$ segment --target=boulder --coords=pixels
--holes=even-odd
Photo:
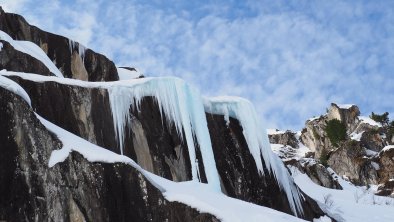
[[[286,161],[285,163],[290,166],[297,167],[300,171],[301,172],[307,174],[310,179],[315,183],[321,186],[326,187],[332,189],[337,189],[341,190],[343,189],[336,178],[334,178],[333,174],[328,171],[326,167],[310,158],[303,158],[305,159],[297,160],[299,161],[295,160]]]
[[[298,142],[299,142],[296,137],[296,133],[289,130],[288,130],[284,132],[282,132],[278,131],[278,133],[274,133],[268,134],[269,140],[271,144],[279,144],[286,145],[290,146],[294,148],[298,148],[299,147]]]

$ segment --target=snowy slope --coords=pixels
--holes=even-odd
[[[291,168],[295,182],[307,195],[320,202],[323,209],[326,208],[334,217],[340,221],[344,221],[351,222],[355,221],[360,222],[369,222],[373,221],[380,222],[390,222],[394,221],[394,198],[377,196],[373,194],[373,190],[368,190],[364,187],[357,187],[338,177],[338,181],[343,188],[343,190],[329,189],[316,184],[305,174],[303,174],[295,168]],[[325,207],[323,203],[325,203]]]
[[[14,40],[6,33],[0,30],[0,39],[8,42],[17,50],[33,57],[40,61],[54,74],[58,77],[63,77],[62,73],[59,70],[40,47],[33,43],[29,41],[20,41]]]

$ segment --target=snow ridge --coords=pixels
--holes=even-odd
[[[1,75],[0,76],[0,87],[1,87],[10,91],[20,96],[21,97],[31,106],[31,101],[29,96],[25,90],[18,84],[12,80],[8,78]],[[1,74],[1,70],[0,72]]]
[[[169,125],[174,124],[176,129],[182,140],[186,140],[188,148],[191,165],[193,180],[199,180],[198,163],[196,157],[196,151],[195,142],[198,143],[201,151],[204,167],[209,184],[215,189],[220,191],[220,183],[213,152],[202,99],[198,91],[186,84],[183,80],[172,77],[163,77],[159,78],[147,78],[135,80],[129,80],[128,84],[120,85],[108,89],[115,130],[121,153],[123,154],[124,142],[124,131],[126,126],[130,124],[130,108],[139,110],[142,99],[147,96],[152,96],[156,101],[160,108],[161,115],[165,114],[166,120]]]
[[[292,210],[296,215],[303,212],[300,194],[283,163],[271,150],[267,134],[261,124],[261,122],[251,102],[245,99],[237,97],[222,96],[224,97],[205,98],[204,103],[205,109],[208,113],[224,115],[225,120],[229,125],[229,116],[238,119],[243,129],[243,133],[249,148],[250,152],[254,158],[257,168],[262,175],[264,173],[261,156],[263,157],[266,168],[274,175],[281,189],[285,191]]]
[[[31,56],[42,62],[49,70],[51,72],[57,76],[58,77],[63,77],[62,73],[59,70],[42,49],[37,45],[32,42],[28,41],[20,41],[14,40],[6,33],[0,30],[0,40],[2,40],[6,41],[12,45],[15,49],[16,50],[22,52]]]

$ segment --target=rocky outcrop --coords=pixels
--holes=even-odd
[[[378,164],[372,160],[366,157],[365,149],[362,148],[359,142],[355,141],[348,141],[342,143],[336,151],[332,152],[328,160],[328,164],[338,175],[345,176],[352,182],[357,185],[373,184],[377,184],[379,179],[377,171],[379,168]]]
[[[378,188],[377,192],[374,194],[381,196],[387,196],[394,197],[394,179],[392,179],[386,182],[387,183],[381,184],[378,187]]]
[[[337,119],[343,123],[344,123],[346,127],[348,132],[353,132],[355,129],[357,125],[358,120],[357,118],[360,114],[359,108],[357,106],[353,105],[338,105],[334,103],[331,103],[331,105],[329,109],[327,114],[327,118],[328,120]]]
[[[18,96],[0,87],[0,145],[0,153],[0,193],[0,220],[11,221],[219,221],[214,217],[208,214],[200,213],[193,209],[180,203],[166,201],[160,191],[149,182],[143,175],[130,165],[120,164],[92,163],[87,161],[79,154],[73,153],[63,162],[58,164],[51,168],[48,167],[48,160],[52,151],[61,147],[61,142],[42,125],[36,117],[27,103]]]
[[[381,151],[387,144],[386,145],[387,142],[385,138],[384,137],[385,134],[382,132],[381,133],[377,130],[373,129],[366,129],[362,134],[361,139],[360,137],[361,146],[367,149],[377,152]]]
[[[285,161],[286,165],[295,167],[301,172],[307,174],[310,179],[315,183],[321,186],[322,186],[333,189],[339,189],[341,190],[342,188],[337,179],[332,172],[329,171],[326,167],[319,163],[318,163],[313,159],[307,158],[303,158],[305,159],[296,160],[294,159],[289,161]]]
[[[0,43],[2,46],[0,50],[0,70],[5,69],[9,71],[24,72],[28,73],[37,72],[43,75],[49,75],[47,76],[53,75],[44,64],[40,61],[31,56],[16,50],[15,50],[13,46],[4,40],[0,40]]]
[[[299,146],[298,144],[299,142],[296,137],[296,133],[289,130],[286,130],[288,131],[268,134],[270,143],[273,144],[279,144],[286,145],[290,146],[294,148],[298,148]]]
[[[300,139],[302,143],[306,146],[311,149],[311,151],[315,153],[315,158],[319,158],[323,150],[324,150],[330,149],[328,148],[333,146],[332,145],[329,139],[325,135],[325,130],[326,122],[329,118],[326,116],[320,116],[320,117],[312,119],[307,121],[305,127],[301,132],[301,136]]]
[[[276,209],[287,213],[292,214],[289,204],[284,194],[284,191],[279,188],[273,175],[265,168],[263,175],[258,172],[254,159],[249,151],[244,137],[242,128],[237,120],[231,117],[228,126],[223,115],[207,114],[208,126],[210,133],[216,164],[222,184],[222,189],[228,196]],[[308,220],[319,217],[323,213],[318,206],[315,201],[305,195],[305,199],[302,198],[304,209],[304,214],[302,217]]]
[[[117,73],[114,63],[104,56],[91,50],[86,48],[78,43],[61,36],[46,32],[36,27],[31,25],[20,15],[4,12],[0,6],[0,30],[4,31],[15,40],[23,40],[33,42],[41,48],[61,71],[65,77],[91,81],[114,81],[119,79]],[[32,70],[36,73],[40,73],[39,70]],[[17,69],[13,65],[11,70]]]
[[[384,150],[379,153],[378,158],[379,163],[380,167],[379,174],[380,179],[380,183],[384,183],[389,181],[390,180],[394,179],[394,148],[389,149],[385,150]]]

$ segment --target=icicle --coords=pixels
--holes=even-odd
[[[177,132],[182,140],[185,140],[188,148],[193,180],[198,180],[198,166],[196,163],[195,142],[198,142],[202,155],[203,163],[209,184],[216,189],[220,191],[220,184],[215,162],[202,99],[200,93],[189,86],[182,80],[176,78],[169,77],[165,78],[147,78],[130,81],[128,85],[117,85],[108,89],[109,93],[114,126],[121,154],[123,154],[124,144],[124,129],[130,122],[130,118],[129,111],[131,107],[139,109],[142,98],[146,96],[153,96],[156,100],[160,108],[161,116],[165,113],[167,124],[174,124]]]
[[[280,159],[271,151],[267,134],[260,123],[261,121],[258,117],[253,105],[248,100],[237,97],[217,97],[213,98],[205,98],[204,103],[205,109],[208,113],[219,114],[223,115],[228,125],[230,115],[234,118],[238,119],[243,129],[243,134],[246,140],[249,149],[256,163],[257,168],[261,174],[264,174],[262,162],[260,155],[263,157],[266,168],[274,175],[279,185],[285,192],[293,212],[297,215],[298,212],[302,213],[302,207],[300,198],[300,194],[294,184],[287,170]]]
[[[69,42],[69,46],[70,54],[73,54],[74,49],[77,48],[78,48],[78,53],[82,60],[83,62],[84,60],[86,49],[86,47],[81,44],[70,39],[68,40]]]

